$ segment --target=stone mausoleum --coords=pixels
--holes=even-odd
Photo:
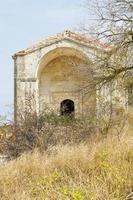
[[[15,69],[14,71],[15,95],[14,101],[15,105],[15,117],[19,109],[23,110],[25,106],[26,98],[34,98],[34,108],[38,113],[42,111],[47,109],[55,112],[58,114],[62,115],[65,113],[71,113],[75,115],[75,116],[87,114],[94,114],[97,112],[98,104],[97,93],[92,83],[93,77],[94,76],[93,71],[94,66],[93,63],[96,56],[105,53],[108,49],[107,45],[103,44],[96,40],[92,38],[87,38],[83,36],[78,33],[74,33],[69,31],[65,31],[40,42],[38,44],[17,53],[13,56]],[[90,84],[89,88],[93,88],[90,93],[88,88],[88,84]],[[125,99],[123,99],[123,104],[125,104]],[[104,96],[104,90],[103,93]]]

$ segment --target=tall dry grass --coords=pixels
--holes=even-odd
[[[126,128],[119,138],[112,133],[106,137],[96,136],[86,143],[75,144],[71,145],[57,146],[47,152],[41,153],[37,150],[31,153],[24,154],[15,160],[9,162],[5,165],[0,167],[0,199],[3,200],[117,200],[132,199],[131,194],[133,190],[133,140],[132,129]]]

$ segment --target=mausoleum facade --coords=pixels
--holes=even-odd
[[[95,57],[102,54],[106,53],[108,50],[108,46],[99,42],[92,38],[87,38],[77,33],[74,33],[69,31],[65,31],[47,39],[25,50],[21,51],[17,53],[13,56],[15,69],[14,70],[14,84],[15,96],[14,98],[15,114],[16,117],[18,110],[25,110],[25,103],[27,98],[34,98],[34,103],[33,107],[38,113],[47,110],[58,113],[56,114],[72,113],[76,116],[83,115],[91,115],[96,114],[98,107],[97,91],[93,83],[94,74],[93,72]],[[125,99],[123,99],[123,106],[125,103]],[[103,96],[108,94],[103,92]],[[89,88],[91,88],[89,93]],[[90,84],[90,87],[87,85]]]

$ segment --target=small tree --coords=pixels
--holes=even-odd
[[[98,40],[102,40],[102,42],[106,42],[107,45],[105,45],[106,49],[106,53],[102,56],[97,57],[95,61],[96,66],[101,69],[100,76],[96,77],[95,82],[97,84],[101,83],[104,84],[116,78],[120,75],[126,77],[128,77],[126,81],[131,86],[133,79],[132,80],[133,74],[133,0],[107,0],[99,1],[95,0],[91,1],[92,0],[87,0],[86,5],[88,12],[93,15],[90,17],[93,22],[93,26],[92,24],[93,29],[89,27],[89,30],[85,25],[83,29],[85,33],[94,35]]]

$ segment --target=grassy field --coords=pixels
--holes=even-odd
[[[37,150],[35,150],[31,153],[24,154],[15,160],[9,162],[5,165],[0,166],[0,199],[3,200],[117,200],[132,199],[130,196],[133,190],[133,139],[132,130],[126,128],[119,138],[112,133],[106,137],[95,136],[90,142],[85,143],[81,143],[77,145],[69,145],[59,146],[49,149],[49,151],[41,153]]]

